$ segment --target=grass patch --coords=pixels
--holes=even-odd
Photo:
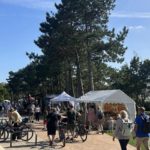
[[[129,144],[135,147],[136,145],[136,140],[131,137],[129,141]]]

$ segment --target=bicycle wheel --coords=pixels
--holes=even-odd
[[[86,129],[84,128],[80,128],[79,131],[79,135],[82,141],[85,142],[87,139],[87,135],[88,133]]]
[[[59,132],[59,138],[62,143],[62,146],[65,147],[66,141],[65,132],[64,134],[64,129],[60,129]]]
[[[6,141],[7,140],[9,136],[9,132],[3,128],[1,129],[0,130],[0,141]]]
[[[30,128],[26,126],[27,127],[23,127],[21,130],[21,139],[24,141],[28,141],[32,138],[34,133],[33,134],[34,131]]]

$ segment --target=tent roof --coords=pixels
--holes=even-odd
[[[77,99],[69,95],[64,91],[65,92],[63,92],[59,95],[55,97],[52,99],[50,100],[56,102],[70,101],[75,101]]]
[[[120,90],[102,90],[98,91],[91,91],[82,96],[77,99],[77,101],[82,102],[88,102],[86,103],[90,102],[88,103],[93,102],[108,103],[135,103],[131,98],[122,91]]]
[[[45,98],[47,99],[51,99],[57,96],[58,95],[51,94],[53,95],[46,95]]]
[[[7,102],[10,103],[10,100],[3,100],[3,102]]]

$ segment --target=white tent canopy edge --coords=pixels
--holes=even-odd
[[[68,94],[64,91],[59,95],[50,100],[53,102],[70,102],[74,107],[74,104],[76,100],[77,99],[73,97]]]
[[[129,116],[129,118],[133,121],[134,121],[136,114],[136,109],[134,100],[132,99],[126,94],[123,91],[119,90],[101,90],[99,91],[91,91],[85,94],[77,99],[78,102],[91,103],[98,103],[103,107],[104,104],[107,103],[122,103],[126,106]]]

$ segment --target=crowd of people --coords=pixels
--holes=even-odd
[[[132,137],[136,140],[136,144],[137,150],[140,150],[142,144],[143,144],[146,150],[149,150],[148,142],[150,133],[143,130],[145,127],[145,123],[144,125],[145,120],[149,121],[150,120],[149,116],[145,112],[145,108],[143,107],[139,107],[138,110],[137,117],[136,115],[135,121],[131,121],[128,116],[128,112],[126,110],[122,110],[120,113],[116,114],[116,118],[114,119],[113,117],[109,116],[102,111],[101,107],[96,107],[96,106],[92,104],[87,106],[87,110],[81,109],[77,111],[72,105],[67,105],[66,108],[62,108],[57,105],[53,107],[48,107],[42,112],[39,104],[31,103],[30,103],[27,108],[29,113],[29,119],[28,119],[31,123],[35,121],[37,122],[41,119],[41,115],[44,123],[44,127],[43,129],[47,130],[47,134],[49,139],[49,145],[54,145],[55,143],[55,139],[56,131],[58,127],[58,123],[59,121],[63,121],[67,123],[67,130],[71,133],[71,137],[67,136],[68,139],[69,137],[72,141],[74,137],[75,122],[78,121],[78,123],[87,125],[87,129],[90,133],[91,130],[96,130],[98,134],[99,133],[100,133],[104,134],[106,123],[107,125],[107,130],[115,131],[113,133],[113,141],[117,138],[120,144],[121,150],[127,150],[127,146],[131,137]],[[17,108],[10,107],[10,109],[6,112],[10,121],[14,123],[14,127],[20,126],[19,125],[22,120],[21,116],[17,110]],[[130,131],[124,130],[125,126],[126,125],[130,125],[129,130],[130,128]]]

